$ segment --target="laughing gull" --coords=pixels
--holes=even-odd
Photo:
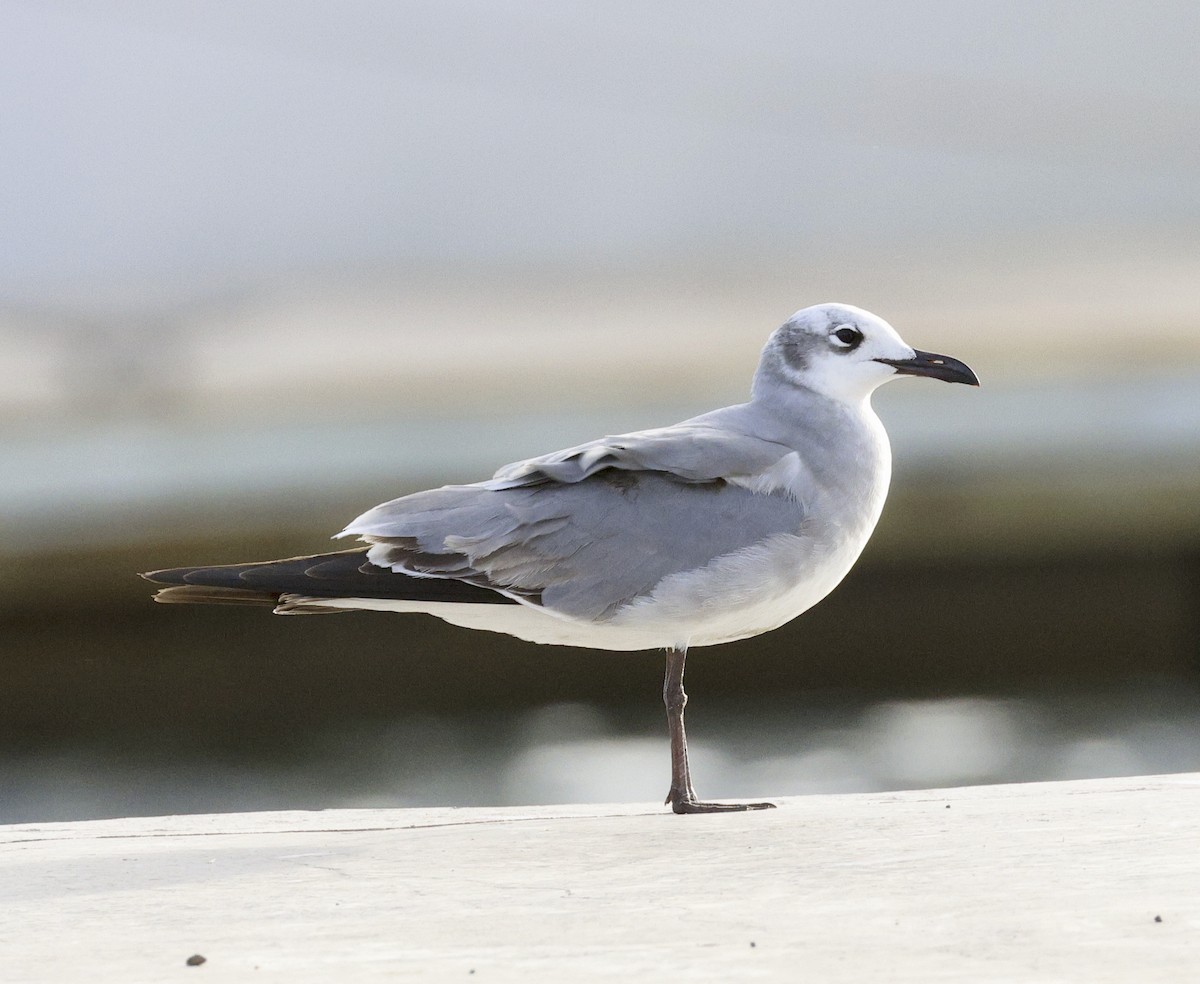
[[[978,386],[973,370],[955,359],[913,349],[881,318],[848,304],[823,304],[798,311],[769,337],[755,375],[749,402],[716,410],[671,426],[614,436],[502,467],[490,481],[436,488],[385,502],[353,520],[338,536],[356,536],[368,546],[339,552],[261,563],[165,570],[142,575],[165,586],[155,597],[162,603],[266,604],[282,615],[364,610],[427,613],[459,626],[507,633],[531,642],[616,650],[666,649],[665,702],[670,733],[672,776],[667,802],[677,814],[763,809],[773,804],[700,802],[691,783],[684,726],[684,666],[687,649],[744,639],[779,627],[818,603],[843,579],[859,556],[880,516],[891,476],[888,436],[869,402],[874,389],[906,374]]]

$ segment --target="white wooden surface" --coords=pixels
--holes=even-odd
[[[1200,775],[1193,775],[787,799],[774,812],[678,818],[653,805],[489,810],[371,810],[196,816],[0,827],[0,980],[109,982],[442,980],[451,981],[729,980],[846,981],[1200,981]],[[207,958],[201,967],[184,965],[193,953]]]

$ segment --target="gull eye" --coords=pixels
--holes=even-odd
[[[852,349],[858,346],[864,338],[862,332],[855,328],[847,326],[842,326],[832,333],[832,338],[838,345],[847,349]]]

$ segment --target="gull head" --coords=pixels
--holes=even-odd
[[[888,322],[862,309],[844,304],[826,303],[799,310],[772,334],[764,349],[754,383],[756,397],[777,386],[798,386],[849,404],[863,403],[882,384],[901,375],[923,376],[978,386],[978,377],[963,363],[950,357],[917,350],[907,344]]]

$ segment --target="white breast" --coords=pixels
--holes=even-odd
[[[770,484],[787,489],[786,475],[803,476],[810,501],[804,502],[810,517],[795,534],[778,535],[738,552],[718,558],[700,569],[669,576],[648,596],[622,609],[612,620],[613,627],[635,627],[657,637],[656,647],[694,647],[712,645],[758,635],[783,625],[821,601],[839,584],[859,557],[879,519],[890,482],[891,454],[885,430],[869,406],[864,404],[864,457],[858,464],[863,480],[853,484],[854,492],[814,489],[804,468],[795,465],[773,471]]]

